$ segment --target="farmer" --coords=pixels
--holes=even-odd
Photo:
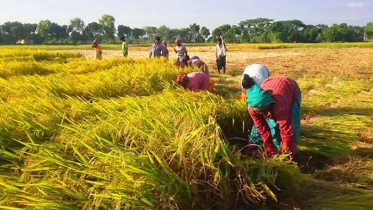
[[[97,40],[95,39],[92,43],[91,47],[94,49],[94,59],[101,60],[102,58],[102,51],[100,46],[99,45]]]
[[[186,89],[190,91],[197,92],[201,91],[206,91],[209,89],[210,77],[206,74],[202,72],[193,72],[186,75],[187,74],[179,74],[177,77],[176,82],[177,84],[182,86]]]
[[[268,69],[265,65],[261,64],[254,64],[247,66],[242,76],[242,79],[243,81],[244,75],[247,75],[254,80],[255,83],[259,86],[261,86],[262,82],[270,76],[270,73]],[[247,96],[247,91],[243,88],[242,87],[242,92],[240,97],[240,101],[242,100],[246,100]],[[242,81],[240,82],[242,83]]]
[[[158,58],[164,56],[165,50],[164,52],[164,48],[160,42],[160,37],[156,37],[153,44],[152,45],[150,50],[149,57],[150,59],[153,55],[153,57]]]
[[[168,60],[169,56],[169,52],[167,47],[167,43],[168,42],[164,41],[163,40],[162,45],[164,49],[164,58],[165,56]]]
[[[188,65],[192,67],[196,67],[202,70],[200,71],[202,72],[209,77],[210,77],[208,66],[200,59],[196,56],[192,56],[191,58],[192,59],[188,61]],[[215,81],[210,80],[209,83],[207,90],[212,93],[214,92],[214,89]]]
[[[128,46],[126,40],[125,42],[125,37],[123,36],[122,35],[120,39],[122,42],[122,49],[121,56],[123,57],[127,57],[128,55]]]
[[[196,67],[200,68],[202,72],[209,76],[210,76],[208,67],[203,61],[199,59],[200,58],[196,56],[192,56],[190,60],[186,63],[188,63],[188,66],[195,67]]]
[[[300,115],[301,93],[298,84],[292,79],[284,77],[274,77],[266,79],[262,84],[261,87],[256,84],[254,80],[247,75],[245,75],[241,86],[247,90],[248,97],[247,102],[249,106],[248,111],[261,138],[263,145],[267,152],[268,156],[272,156],[278,153],[290,153],[293,158],[296,152],[296,148],[300,135]],[[275,139],[282,145],[276,145],[274,142],[270,127],[267,120],[268,118],[273,119],[278,125],[279,139]]]
[[[187,63],[189,59],[188,53],[186,47],[181,44],[181,41],[178,37],[175,41],[176,46],[177,44],[176,48],[173,48],[174,50],[177,55],[177,65],[181,67],[187,66]]]
[[[215,53],[218,71],[220,75],[220,72],[223,68],[223,72],[225,75],[226,71],[226,60],[227,48],[221,37],[219,37],[218,40],[218,42],[216,46]]]

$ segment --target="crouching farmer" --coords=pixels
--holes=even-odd
[[[263,147],[266,149],[268,156],[272,156],[276,154],[289,153],[293,158],[296,152],[296,146],[300,137],[300,115],[301,93],[298,84],[292,79],[284,77],[273,77],[265,80],[260,88],[251,77],[245,74],[242,83],[242,87],[246,89],[248,97],[247,100],[249,113],[261,138]],[[268,123],[268,119],[273,119],[278,124],[279,136],[278,141],[279,139],[280,144],[277,149],[274,143],[272,134]]]

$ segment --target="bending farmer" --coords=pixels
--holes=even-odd
[[[290,153],[294,157],[296,150],[296,145],[298,142],[300,135],[300,115],[301,93],[298,84],[292,79],[284,77],[273,77],[265,80],[260,87],[256,84],[254,80],[247,75],[244,75],[244,79],[242,81],[242,87],[247,90],[248,99],[247,100],[249,113],[253,120],[254,124],[258,131],[263,142],[263,145],[269,156],[273,156],[278,152],[279,154],[284,153]],[[270,128],[266,120],[269,118],[277,122],[281,140],[281,146],[277,149],[274,143]]]
[[[186,89],[194,92],[198,92],[202,90],[205,91],[209,90],[210,92],[212,91],[209,89],[210,79],[209,75],[205,73],[201,72],[193,72],[186,75],[187,74],[179,74],[177,77],[176,82],[177,84],[182,86]]]
[[[242,85],[242,80],[244,79],[244,75],[248,75],[249,77],[253,79],[256,85],[261,86],[261,85],[265,79],[266,80],[270,75],[270,73],[268,69],[265,65],[261,64],[253,64],[246,67],[243,73],[241,83]],[[242,100],[246,100],[247,98],[247,92],[241,85],[242,91],[240,98],[240,102]]]

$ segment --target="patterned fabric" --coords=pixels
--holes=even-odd
[[[294,146],[299,143],[300,137],[301,124],[300,123],[301,111],[300,107],[301,103],[301,94],[300,92],[296,102],[293,106],[292,111],[292,122],[293,128],[295,132],[295,135],[293,139]],[[266,119],[268,125],[270,129],[275,148],[277,151],[280,150],[280,146],[282,141],[278,124],[272,119]],[[254,126],[253,125],[249,138],[252,143],[261,146],[263,145],[263,141],[256,127]]]
[[[276,103],[273,105],[272,110],[268,113],[255,112],[251,107],[249,112],[260,135],[263,141],[263,144],[269,153],[275,153],[276,149],[273,142],[270,128],[265,117],[269,117],[277,122],[282,142],[281,151],[291,151],[293,156],[295,153],[296,144],[299,138],[300,124],[300,110],[301,96],[299,86],[294,80],[284,77],[273,77],[265,80],[261,87],[265,90],[272,90],[272,97]],[[294,116],[294,122],[292,121]]]

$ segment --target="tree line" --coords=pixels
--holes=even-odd
[[[119,41],[119,37],[125,36],[128,43],[151,43],[157,35],[163,39],[169,41],[179,38],[188,43],[197,43],[216,42],[217,38],[222,36],[227,43],[294,43],[345,42],[358,42],[373,38],[373,22],[368,23],[365,27],[348,25],[344,23],[330,26],[321,24],[317,25],[308,25],[299,20],[274,21],[273,19],[263,18],[253,19],[242,21],[236,25],[225,24],[216,28],[212,32],[206,27],[202,27],[194,22],[189,27],[172,29],[164,25],[159,27],[147,26],[140,28],[133,28],[123,25],[115,26],[115,19],[112,15],[105,14],[97,22],[93,22],[86,24],[81,18],[75,18],[71,20],[69,25],[60,25],[49,20],[43,20],[36,24],[16,22],[6,22],[0,26],[0,44],[14,44],[19,43],[22,39],[25,44],[84,44],[91,43],[93,39],[98,39],[102,43],[115,43]]]

